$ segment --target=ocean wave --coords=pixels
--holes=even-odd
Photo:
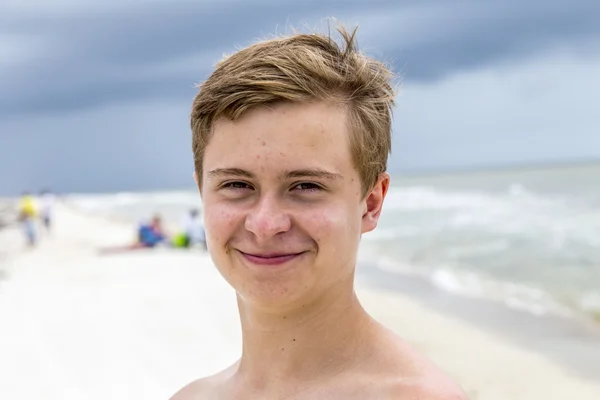
[[[471,191],[447,191],[425,186],[416,186],[391,188],[387,198],[382,215],[381,227],[387,237],[404,237],[411,234],[430,234],[438,232],[476,230],[487,233],[512,236],[517,235],[529,238],[540,238],[553,250],[561,250],[571,242],[579,242],[587,246],[600,247],[600,210],[571,202],[565,197],[539,195],[517,183],[512,183],[504,193],[490,193]],[[374,239],[378,234],[369,236]]]
[[[111,194],[76,194],[68,196],[68,201],[73,205],[83,210],[93,212],[97,211],[104,212],[118,211],[118,209],[126,207],[133,207],[141,205],[148,207],[153,207],[159,209],[163,207],[201,207],[201,200],[199,195],[193,191],[168,191],[164,192],[157,192],[141,193],[123,192]]]
[[[579,303],[579,307],[588,313],[593,314],[595,317],[600,318],[600,291],[594,291],[588,292],[583,294],[580,299]]]
[[[519,183],[512,183],[504,193],[492,193],[481,191],[473,191],[444,190],[430,186],[415,186],[391,187],[386,197],[386,208],[391,209],[410,211],[435,210],[452,210],[469,208],[498,209],[503,209],[517,205],[522,206],[557,206],[566,204],[563,198],[538,195]]]
[[[384,271],[399,275],[399,279],[404,275],[420,278],[428,282],[439,290],[455,295],[468,298],[495,301],[509,308],[529,313],[535,316],[556,315],[569,318],[581,315],[587,315],[597,319],[600,314],[600,293],[596,292],[584,293],[570,293],[568,297],[561,297],[547,291],[539,285],[502,281],[471,271],[458,270],[448,265],[439,265],[429,268],[402,263],[369,250],[361,249],[360,263],[377,267]]]
[[[380,268],[395,273],[419,276],[441,290],[458,295],[499,301],[508,307],[527,311],[539,316],[547,312],[565,314],[579,312],[600,315],[600,295],[596,292],[572,293],[556,295],[545,290],[544,279],[553,279],[551,269],[572,262],[577,265],[597,264],[593,255],[600,245],[600,211],[592,209],[580,210],[570,206],[562,199],[554,198],[546,199],[515,182],[500,193],[446,191],[427,186],[395,187],[390,189],[386,212],[377,229],[364,235],[364,249],[376,249],[370,255]],[[174,224],[191,207],[201,207],[201,200],[196,191],[169,191],[150,193],[123,193],[104,195],[86,195],[70,196],[69,200],[82,209],[96,213],[126,215],[135,220],[157,210],[163,212]],[[535,275],[536,283],[528,284],[518,283],[526,280],[517,268],[510,272],[514,283],[487,276],[480,266],[487,259],[493,261],[490,266],[499,270],[512,263],[522,264],[524,269],[545,268]],[[549,267],[545,262],[550,259],[559,260],[557,264]],[[417,264],[398,262],[399,259],[415,260]],[[395,255],[403,243],[402,258]],[[463,265],[459,268],[449,264],[462,261]],[[423,264],[436,266],[427,269]]]
[[[93,195],[77,194],[70,195],[66,200],[71,204],[83,210],[92,212],[109,210],[114,208],[133,205],[144,201],[143,195],[125,192],[110,194],[95,194]]]

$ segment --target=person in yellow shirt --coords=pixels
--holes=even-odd
[[[37,215],[37,208],[35,200],[33,196],[29,192],[24,192],[20,200],[18,214],[19,212],[19,220],[21,223],[27,240],[29,245],[32,246],[36,244],[37,234],[36,236],[35,218]]]

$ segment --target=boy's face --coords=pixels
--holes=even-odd
[[[389,176],[384,174],[373,189],[364,198],[358,171],[354,167],[351,155],[346,113],[343,108],[317,104],[284,104],[252,110],[237,121],[219,120],[214,127],[214,132],[205,151],[201,189],[208,249],[217,268],[242,298],[263,306],[288,305],[308,301],[341,283],[348,284],[353,278],[357,252],[361,234],[375,229],[389,182]]]

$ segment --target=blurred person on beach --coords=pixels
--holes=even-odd
[[[138,234],[137,241],[131,246],[134,248],[152,248],[166,241],[167,237],[163,229],[162,218],[159,214],[155,214],[151,219],[149,223],[141,223],[138,228]]]
[[[187,248],[199,245],[206,251],[205,231],[201,220],[200,219],[200,215],[198,210],[194,208],[187,213],[183,219],[182,226],[182,231],[174,237],[173,242],[175,247]]]
[[[194,177],[202,199],[208,249],[218,271],[236,291],[242,334],[242,357],[226,370],[185,385],[171,400],[202,399],[383,399],[466,400],[463,390],[431,362],[402,339],[373,319],[364,309],[355,294],[354,280],[360,236],[376,228],[391,179],[386,171],[391,145],[391,121],[395,95],[392,85],[393,74],[385,65],[357,51],[355,33],[340,27],[341,45],[329,35],[300,33],[259,42],[226,57],[200,87],[191,111],[192,142],[195,166]]]
[[[147,222],[143,222],[138,225],[136,239],[133,243],[122,246],[110,247],[101,249],[99,253],[106,254],[118,253],[142,249],[154,248],[162,245],[169,245],[168,238],[164,230],[162,222],[162,218],[160,214],[156,214]]]
[[[40,217],[45,228],[47,232],[51,232],[51,226],[53,221],[55,200],[55,196],[50,190],[46,189],[40,193]]]
[[[35,198],[27,191],[23,192],[18,205],[18,219],[20,222],[26,239],[29,246],[34,246],[37,241],[37,231],[35,223],[35,218],[37,217],[38,211]]]

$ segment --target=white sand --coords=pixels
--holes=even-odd
[[[0,246],[12,253],[8,266],[0,260],[0,267],[8,271],[9,279],[0,282],[0,399],[91,399],[166,399],[183,385],[196,378],[224,368],[236,359],[240,350],[240,337],[234,293],[215,270],[208,256],[198,252],[172,251],[137,252],[128,254],[99,257],[95,251],[98,247],[126,243],[133,238],[130,226],[78,214],[60,207],[57,217],[57,231],[34,250],[24,250],[17,230],[0,232]],[[394,293],[378,292],[360,285],[358,291],[365,307],[377,318],[413,343],[458,380],[475,400],[561,399],[600,400],[600,386],[568,375],[565,370],[542,356],[517,347],[465,323],[439,314],[421,306],[409,298]]]

